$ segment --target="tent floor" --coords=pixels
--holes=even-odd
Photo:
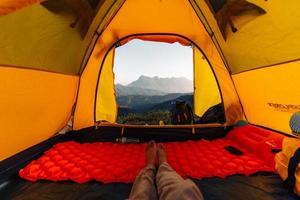
[[[127,199],[131,189],[132,184],[119,183],[103,184],[94,181],[83,184],[78,184],[70,181],[62,182],[40,181],[34,183],[15,177],[0,186],[0,196],[2,200],[37,200],[62,199],[66,200],[81,199],[85,199],[90,200],[94,199],[109,200],[122,200]],[[211,178],[200,180],[194,180],[202,192],[206,200],[253,200],[280,200],[284,199],[289,200],[295,200],[299,198],[284,188],[283,183],[279,176],[271,173],[260,174],[249,176],[235,175],[224,179],[220,178]]]
[[[45,200],[43,199],[51,200],[62,199],[66,200],[81,199],[122,200],[127,199],[133,184],[120,183],[102,184],[95,181],[88,182],[84,184],[80,184],[69,181],[60,182],[44,181],[30,182],[20,178],[17,174],[18,170],[24,167],[32,160],[41,156],[43,152],[56,143],[65,141],[74,140],[81,143],[88,142],[101,142],[105,141],[110,142],[121,136],[121,129],[110,127],[101,127],[97,129],[93,128],[56,136],[8,159],[0,164],[0,194],[0,200]],[[205,178],[201,180],[194,180],[202,192],[206,200],[263,200],[295,200],[299,198],[285,188],[282,181],[278,175],[273,173],[257,173],[251,176],[237,175],[230,176],[226,178]],[[212,140],[224,137],[229,130],[224,129],[224,126],[219,128],[205,128],[197,129],[195,134],[191,134],[191,130],[179,129],[160,129],[131,129],[126,132],[127,136],[137,138],[144,142],[154,139],[160,142],[195,140],[203,139]],[[245,129],[254,129],[249,127]]]

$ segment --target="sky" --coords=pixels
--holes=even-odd
[[[156,42],[143,41],[135,39],[120,47],[116,48],[115,55],[114,67],[115,79],[115,83],[126,85],[138,79],[142,75],[152,77],[156,76],[161,77],[185,77],[193,81],[193,59],[192,48],[188,46],[183,46],[178,43],[170,44],[166,43]]]

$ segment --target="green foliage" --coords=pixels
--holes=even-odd
[[[136,95],[119,96],[118,95],[117,100],[119,107],[126,107],[136,111],[134,112],[148,112],[154,110],[168,110],[171,105],[171,101],[173,101],[179,98],[187,96],[188,100],[188,101],[192,101],[194,95],[190,94],[178,93],[173,93],[165,95],[161,96],[157,95],[156,96]],[[152,107],[156,107],[153,110]],[[162,104],[161,106],[159,105]]]
[[[144,124],[153,125],[159,125],[160,121],[163,121],[164,125],[171,124],[170,111],[174,105],[170,102],[179,100],[181,101],[185,101],[193,107],[193,94],[169,94],[164,96],[153,96],[131,95],[122,97],[118,97],[118,105],[119,103],[118,112],[118,118],[117,123],[123,124],[140,125],[146,125]],[[195,120],[198,120],[197,115]]]
[[[144,124],[153,125],[159,125],[159,122],[163,120],[164,124],[170,124],[170,116],[169,111],[165,111],[159,110],[158,111],[154,111],[146,113],[130,113],[127,115],[118,117],[118,123],[124,124],[139,125],[146,125]]]

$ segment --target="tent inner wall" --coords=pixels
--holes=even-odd
[[[211,107],[220,103],[222,103],[222,97],[221,99],[219,88],[211,68],[205,58],[197,47],[193,47],[194,72],[194,113],[199,116],[201,116]]]
[[[1,148],[0,155],[0,161],[51,137],[65,126],[69,119],[72,113],[72,108],[74,104],[78,88],[79,76],[65,75],[34,70],[6,67],[0,67],[0,94],[4,95],[0,99],[0,144]]]
[[[299,20],[300,16],[299,7],[299,0],[282,1],[276,0],[271,1],[253,0],[247,0],[244,5],[237,5],[240,1],[236,1],[236,5],[233,5],[231,9],[229,5],[232,1],[223,1],[225,5],[223,7],[222,13],[214,13],[208,4],[209,0],[190,0],[195,6],[198,15],[202,16],[207,28],[213,35],[219,43],[229,65],[230,69],[233,74],[266,66],[275,65],[286,62],[300,59],[300,25]],[[222,21],[226,23],[226,40],[224,40],[217,22],[217,16],[221,17]],[[233,32],[230,27],[229,23],[229,19],[231,19],[237,31]],[[266,13],[259,13],[259,9],[263,9]]]
[[[296,101],[299,93],[295,84],[286,89],[284,84],[280,84],[280,79],[288,80],[282,75],[277,75],[272,79],[272,72],[276,67],[284,74],[298,74],[299,54],[299,23],[298,0],[291,0],[286,2],[274,1],[249,0],[248,2],[264,10],[265,14],[257,14],[253,9],[248,12],[235,13],[232,20],[238,31],[232,32],[227,21],[226,34],[226,41],[223,37],[217,22],[216,14],[208,4],[208,0],[191,0],[187,1],[173,0],[158,1],[154,0],[99,0],[98,6],[90,13],[93,18],[90,22],[90,28],[83,37],[82,26],[70,27],[79,12],[70,8],[80,1],[72,1],[72,5],[52,6],[63,1],[21,0],[0,1],[0,23],[4,30],[0,34],[2,48],[0,58],[1,66],[12,65],[71,74],[76,74],[81,72],[82,63],[87,65],[82,75],[74,123],[74,128],[78,129],[93,125],[95,117],[94,109],[97,79],[100,64],[109,48],[118,40],[132,34],[153,33],[168,33],[177,34],[189,38],[202,49],[213,69],[220,86],[226,112],[227,123],[231,124],[244,117],[235,88],[221,58],[220,53],[233,74],[233,78],[250,122],[290,133],[287,125],[288,117],[292,111],[280,112],[276,109],[277,120],[266,121],[267,116],[254,107],[257,103],[251,97],[248,101],[249,96],[254,97],[257,92],[253,88],[257,80],[270,81],[275,85],[270,88],[282,88],[285,97],[274,97],[268,101],[269,107],[292,107],[293,112],[299,110]],[[251,69],[273,65],[270,70],[244,72]],[[269,98],[273,95],[271,91],[266,93]],[[258,73],[259,78],[249,78]],[[267,105],[265,100],[258,104]],[[234,13],[224,12],[230,15]],[[265,112],[271,114],[276,112]],[[261,116],[262,120],[257,120]],[[224,8],[228,8],[228,4]]]
[[[233,75],[233,79],[240,97],[247,119],[254,124],[266,127],[286,133],[291,133],[289,126],[289,121],[292,114],[300,111],[300,86],[299,88],[300,61],[278,65],[273,67],[264,68],[240,73]]]
[[[115,49],[113,47],[108,53],[103,62],[99,76],[97,86],[97,91],[95,105],[95,117],[96,117],[95,121],[105,121],[114,123],[117,119],[117,110],[118,112],[115,93],[114,80],[114,74],[113,70],[114,62]]]
[[[227,39],[224,40],[219,28],[216,15],[209,6],[208,0],[191,0],[195,8],[195,10],[202,19],[207,29],[219,44],[231,71],[234,82],[248,121],[254,124],[262,126],[290,134],[289,121],[291,115],[295,112],[300,111],[299,102],[300,97],[299,84],[296,77],[300,72],[299,64],[300,62],[300,27],[299,20],[300,16],[298,0],[280,1],[272,1],[248,0],[247,2],[265,10],[266,14],[260,14],[252,6],[244,11],[242,6],[236,13],[227,11],[223,13],[223,19],[227,23],[226,32]],[[233,23],[237,30],[236,32],[232,32],[229,25],[228,16],[231,17]],[[223,11],[230,7],[225,5]],[[224,1],[225,4],[230,2],[232,1]]]
[[[1,48],[0,61],[0,65],[5,66],[11,66],[36,69],[53,72],[76,75],[82,73],[82,67],[85,65],[91,49],[88,47],[92,47],[95,42],[96,30],[104,27],[117,8],[121,5],[124,0],[98,0],[90,1],[74,0],[70,1],[64,0],[2,0],[0,3],[0,25],[2,29],[0,33],[0,44]]]
[[[77,15],[69,5],[63,3],[63,1],[45,1],[40,4],[36,4],[22,8],[16,12],[4,14],[0,4],[0,25],[1,29],[0,36],[0,44],[1,48],[0,61],[0,65],[16,66],[20,67],[37,69],[68,74],[79,74],[82,58],[89,43],[84,39],[80,22],[76,24],[72,25],[75,21]],[[13,8],[14,4],[10,6]]]

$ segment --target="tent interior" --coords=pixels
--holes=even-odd
[[[130,192],[134,176],[144,163],[142,159],[136,162],[127,154],[132,153],[139,158],[144,156],[143,152],[134,149],[143,149],[146,142],[152,140],[165,143],[170,154],[177,152],[180,156],[170,159],[171,166],[183,176],[192,178],[203,194],[205,199],[297,199],[298,197],[286,188],[282,180],[275,170],[275,156],[284,146],[284,141],[291,138],[299,142],[299,136],[293,133],[289,126],[289,121],[293,113],[300,111],[299,63],[300,47],[299,1],[223,0],[23,0],[2,0],[0,4],[0,47],[0,92],[3,96],[0,100],[0,195],[2,199],[127,199]],[[116,124],[117,106],[114,85],[113,65],[115,49],[134,39],[172,43],[176,42],[193,48],[194,86],[194,113],[200,116],[213,105],[222,103],[224,109],[225,121],[220,123],[184,125],[142,126]],[[108,167],[103,167],[102,172],[89,173],[90,169],[82,168],[84,176],[59,173],[64,168],[59,166],[57,158],[63,158],[75,166],[79,167],[79,151],[90,147],[95,148],[94,156]],[[139,139],[140,144],[115,144],[116,138],[126,137]],[[56,166],[57,172],[50,166],[46,169],[42,162],[49,154]],[[104,156],[113,150],[123,152],[104,161]],[[62,146],[78,158],[64,157]],[[117,160],[129,158],[127,164]],[[85,165],[94,159],[84,159]],[[36,164],[40,165],[38,169],[31,166]],[[240,126],[241,121],[249,123]],[[219,161],[212,165],[209,161]],[[187,148],[188,144],[195,149]],[[238,155],[236,151],[243,153]]]

